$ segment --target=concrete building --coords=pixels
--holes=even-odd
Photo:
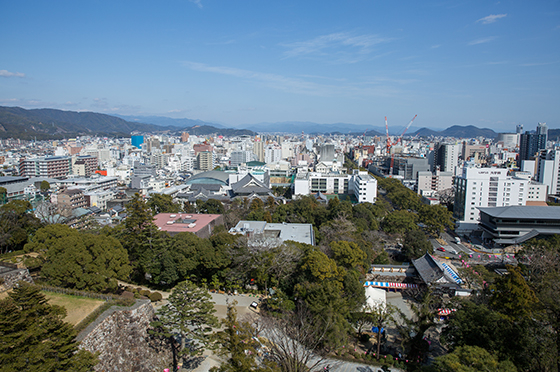
[[[434,172],[418,172],[417,186],[417,193],[421,195],[427,194],[431,191],[435,192],[439,192],[453,188],[453,177],[454,177],[452,172],[444,172],[437,170]]]
[[[517,133],[499,133],[497,138],[497,142],[501,142],[502,143],[504,148],[513,149],[518,147],[519,145],[519,141],[520,135]]]
[[[536,177],[537,181],[548,186],[548,193],[555,195],[560,191],[560,149],[552,149],[550,150],[541,151],[537,160],[537,164]]]
[[[214,169],[214,155],[212,152],[208,151],[202,151],[197,154],[196,159],[197,157],[197,169],[205,171],[210,171]]]
[[[376,179],[369,175],[368,172],[356,170],[353,175],[336,174],[334,173],[324,174],[316,172],[299,172],[294,180],[294,195],[308,195],[317,193],[330,194],[344,194],[353,196],[358,203],[367,202],[374,203],[377,196],[377,183]]]
[[[84,155],[80,156],[76,156],[72,157],[72,174],[86,177],[90,177],[93,173],[94,174],[98,167],[98,158],[90,155]]]
[[[512,177],[508,176],[508,170],[497,168],[484,168],[464,167],[462,175],[455,178],[455,193],[454,216],[458,221],[457,230],[462,232],[471,231],[477,228],[479,217],[479,208],[484,207],[519,206],[526,205],[529,182],[527,179]]]
[[[288,223],[268,223],[264,221],[239,221],[237,225],[229,230],[229,234],[242,235],[247,236],[250,240],[262,242],[267,241],[270,246],[277,246],[281,244],[285,241],[293,241],[306,244],[315,245],[313,226],[310,224]]]
[[[78,189],[67,189],[57,194],[57,203],[60,208],[64,209],[87,208],[88,206],[87,202],[82,191]]]
[[[216,214],[194,214],[178,213],[174,214],[166,213],[161,213],[154,216],[154,223],[160,230],[165,231],[172,236],[176,235],[180,233],[189,232],[194,234],[201,238],[208,238],[216,227],[224,224],[223,216]]]
[[[19,169],[20,176],[25,177],[43,177],[54,178],[65,177],[69,175],[71,170],[71,157],[38,157],[27,159],[24,158],[20,160]]]
[[[484,208],[480,208],[480,226],[483,230],[483,238],[492,239],[497,245],[510,245],[519,244],[539,235],[551,235],[560,234],[560,207],[546,206],[506,206],[508,207]]]
[[[433,159],[434,163],[432,169],[433,170],[439,169],[440,171],[447,172],[451,172],[454,176],[455,172],[455,168],[457,167],[461,148],[460,144],[439,143],[434,146],[434,155]]]
[[[525,134],[521,134],[520,139],[519,158],[519,162],[526,160],[532,159],[541,150],[546,149],[548,129],[545,123],[538,123],[537,128],[537,133],[532,133],[526,132]]]
[[[253,152],[256,156],[258,161],[260,162],[264,162],[264,144],[260,138],[256,138],[254,142],[253,143]]]

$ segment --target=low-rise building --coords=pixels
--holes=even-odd
[[[223,215],[215,214],[195,214],[177,213],[173,214],[169,213],[161,213],[154,216],[154,223],[160,230],[165,231],[172,236],[184,232],[190,232],[201,238],[209,238],[216,226],[223,225],[224,223]]]
[[[229,230],[229,233],[234,234],[239,234],[244,235],[253,240],[267,240],[272,246],[279,245],[288,240],[313,245],[315,244],[313,228],[312,224],[286,223],[268,223],[264,221],[240,221],[237,225]]]

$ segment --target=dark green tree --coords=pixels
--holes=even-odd
[[[33,235],[42,225],[39,219],[35,217],[31,212],[32,206],[28,201],[15,200],[0,206],[0,253],[22,249],[28,241],[29,236]]]
[[[46,192],[50,189],[50,185],[48,181],[44,180],[42,182],[41,180],[40,188],[41,192],[45,193]]]
[[[354,242],[340,241],[334,241],[336,242],[331,242],[330,246],[333,258],[339,266],[349,269],[351,269],[359,267],[363,268],[365,264],[366,255],[362,249]]]
[[[453,228],[452,212],[442,205],[426,205],[422,204],[419,208],[419,212],[418,214],[420,222],[424,223],[428,232],[429,233],[437,237],[443,232],[445,228]]]
[[[161,213],[177,213],[181,210],[181,206],[173,201],[172,195],[160,194],[155,193],[150,195],[150,197],[147,202],[147,207],[151,209],[154,215]]]
[[[417,216],[415,213],[404,210],[397,210],[388,214],[384,219],[382,225],[383,230],[388,233],[395,233],[404,234],[405,232],[418,229],[417,222]]]
[[[174,357],[173,370],[177,370],[177,359],[184,359],[201,355],[204,349],[213,347],[215,340],[212,336],[212,327],[218,327],[219,323],[214,315],[215,311],[210,295],[206,289],[200,288],[191,282],[185,281],[177,285],[168,299],[168,303],[159,309],[157,313],[157,320],[151,323],[152,328],[149,333],[170,340]]]
[[[52,372],[59,371],[66,371],[85,372],[90,371],[97,362],[96,357],[88,351],[78,349],[78,345],[75,340],[76,334],[72,326],[62,320],[66,314],[65,308],[48,305],[47,300],[38,287],[20,281],[19,286],[15,287],[8,298],[0,300],[0,372],[21,371]]]
[[[511,266],[507,266],[508,270],[508,274],[498,278],[493,286],[493,293],[490,299],[490,306],[495,310],[513,320],[528,317],[530,317],[538,305],[538,300],[534,292],[529,286],[521,274],[521,269]]]
[[[198,213],[209,214],[223,214],[225,211],[224,205],[218,200],[216,199],[208,199],[207,201],[203,201],[199,199],[196,202]]]
[[[261,342],[254,337],[255,331],[249,323],[245,322],[239,322],[237,318],[236,301],[232,303],[228,303],[226,318],[222,320],[222,325],[224,329],[216,334],[217,343],[219,347],[218,355],[226,359],[219,368],[215,367],[210,370],[214,372],[271,372],[279,370],[270,363],[266,365],[260,365],[257,361],[257,355],[258,349],[262,347]]]
[[[52,285],[91,291],[111,291],[117,288],[116,279],[126,280],[131,272],[127,252],[116,238],[80,232],[65,225],[53,224],[40,229],[36,233],[32,241],[25,246],[25,250],[41,253],[45,259],[41,273],[42,277],[46,279]]]
[[[518,370],[511,361],[501,361],[494,355],[482,348],[475,346],[463,346],[456,349],[450,353],[436,358],[430,371],[437,372],[515,372]]]
[[[404,238],[402,252],[405,258],[409,261],[421,257],[427,253],[433,253],[433,247],[426,237],[423,231],[419,230],[410,230],[405,232]]]

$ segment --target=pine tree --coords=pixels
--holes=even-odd
[[[90,371],[97,361],[94,355],[87,351],[78,349],[75,339],[76,333],[72,326],[62,320],[66,314],[65,308],[48,305],[47,300],[38,287],[26,283],[20,282],[19,286],[10,293],[8,298],[0,300],[0,371],[30,371],[39,372],[62,371]]]
[[[190,282],[186,281],[177,285],[168,299],[169,303],[158,310],[157,319],[150,325],[154,328],[149,332],[153,335],[165,338],[170,341],[174,357],[174,370],[177,369],[176,358],[182,359],[201,355],[205,348],[212,348],[214,341],[212,334],[212,327],[218,327],[218,321],[214,314],[215,310],[209,294],[205,289],[201,288]]]

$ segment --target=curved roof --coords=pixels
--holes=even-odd
[[[228,185],[229,177],[229,173],[222,171],[207,171],[209,172],[204,172],[193,176],[186,180],[185,184],[213,184]]]

